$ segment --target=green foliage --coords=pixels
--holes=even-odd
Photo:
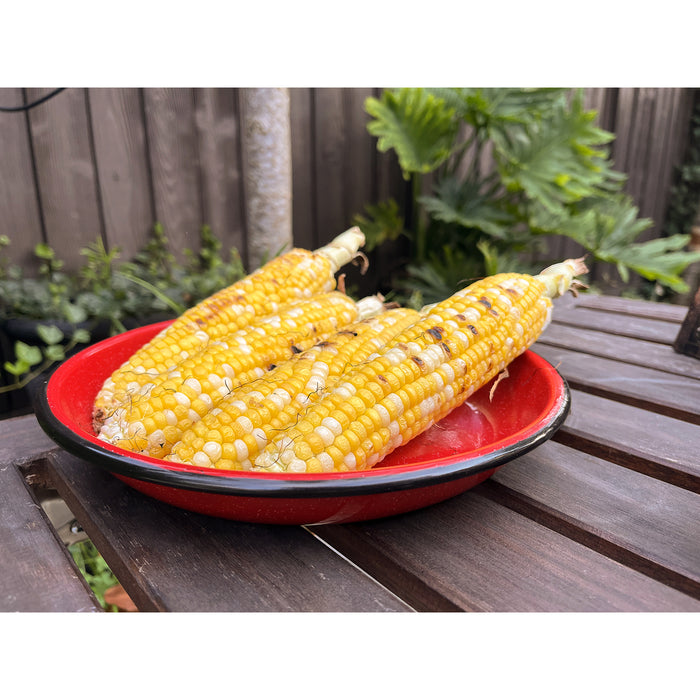
[[[638,217],[638,210],[622,190],[627,176],[613,169],[607,146],[615,136],[595,125],[596,112],[584,109],[582,92],[564,89],[476,88],[400,88],[366,100],[366,109],[372,118],[367,130],[378,138],[378,150],[394,150],[405,178],[412,179],[414,196],[412,221],[400,221],[397,216],[387,217],[384,203],[367,207],[367,215],[356,219],[378,244],[401,233],[411,240],[410,264],[402,284],[407,294],[416,291],[426,304],[436,300],[461,277],[477,277],[517,265],[518,255],[542,246],[545,236],[565,236],[576,242],[595,259],[615,263],[623,281],[628,281],[630,270],[679,292],[686,288],[681,274],[699,254],[684,252],[688,237],[678,236],[639,243],[638,238],[653,222]]]
[[[117,585],[118,581],[109,567],[93,543],[89,540],[83,540],[68,547],[70,553],[81,573],[90,587],[101,606],[106,610],[114,612],[118,609],[114,606],[108,606],[105,601],[104,594],[110,587]]]
[[[449,155],[460,124],[454,118],[454,110],[446,105],[445,101],[422,89],[401,89],[393,92],[385,92],[382,100],[368,99],[366,109],[376,119],[368,126],[370,133],[378,137],[378,149],[383,152],[392,149],[396,151],[406,178],[410,172],[430,172],[445,161]]]
[[[365,236],[366,242],[364,248],[368,253],[388,241],[396,241],[400,236],[405,235],[403,218],[400,213],[398,203],[391,197],[386,201],[375,204],[366,205],[367,216],[359,215],[354,216],[353,224],[360,227]]]
[[[43,243],[36,246],[33,252],[40,262],[38,276],[28,278],[19,266],[8,264],[4,258],[0,259],[0,320],[19,318],[54,321],[63,327],[51,323],[37,326],[42,346],[31,346],[18,340],[14,346],[15,360],[4,362],[3,369],[15,379],[11,385],[0,387],[0,393],[21,388],[56,362],[62,360],[79,345],[88,344],[98,324],[106,323],[111,334],[123,332],[127,326],[141,325],[157,318],[174,317],[213,293],[239,280],[246,274],[237,249],[232,249],[226,261],[221,254],[221,243],[208,226],[201,227],[198,251],[186,250],[184,263],[178,263],[168,246],[168,241],[162,226],[156,222],[143,248],[129,262],[119,262],[119,247],[107,249],[99,239],[79,251],[85,262],[75,274],[65,273],[63,263],[51,247]],[[0,252],[12,243],[7,236],[0,236]]]

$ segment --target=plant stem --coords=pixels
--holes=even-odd
[[[169,297],[156,287],[148,282],[121,270],[116,273],[141,286],[149,291],[171,308],[176,314],[181,315],[186,311],[186,308],[176,302]]]
[[[37,377],[43,372],[51,367],[56,360],[48,359],[44,359],[44,361],[21,379],[12,384],[0,387],[0,394],[21,389],[28,385],[31,381]],[[75,347],[77,343],[75,340],[71,340],[63,349],[64,355]]]

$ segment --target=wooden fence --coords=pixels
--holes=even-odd
[[[141,248],[154,221],[162,222],[176,252],[193,245],[201,224],[208,223],[227,247],[236,246],[247,263],[247,214],[243,186],[245,171],[240,142],[241,104],[239,89],[69,88],[27,112],[0,112],[0,232],[13,240],[12,259],[30,267],[32,247],[41,240],[50,243],[71,268],[78,264],[80,247],[100,237],[109,246],[121,246],[123,260]],[[363,102],[378,89],[341,88],[305,89],[290,89],[293,172],[293,232],[295,244],[313,248],[347,227],[364,205],[390,195],[403,202],[406,189],[393,155],[378,154],[375,140],[368,135]],[[627,190],[635,199],[642,215],[654,218],[655,226],[646,236],[656,236],[663,225],[674,169],[682,160],[686,144],[693,90],[677,88],[587,88],[587,106],[599,111],[599,125],[617,135],[611,149],[616,169],[629,174]],[[0,107],[22,104],[43,96],[48,89],[1,88]]]

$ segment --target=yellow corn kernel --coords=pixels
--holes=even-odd
[[[289,307],[280,313],[263,319],[253,327],[249,327],[208,346],[179,365],[176,370],[154,384],[152,388],[114,411],[104,422],[98,437],[118,445],[129,432],[129,425],[133,423],[140,425],[139,436],[129,447],[156,457],[163,457],[169,453],[172,443],[159,439],[150,439],[154,432],[165,427],[164,416],[159,410],[165,396],[171,395],[182,409],[177,427],[183,431],[204,416],[237,386],[263,376],[270,366],[289,358],[358,318],[358,305],[341,292],[330,292]],[[281,320],[293,322],[296,330],[278,331]],[[234,374],[227,370],[232,366],[238,368]]]
[[[187,461],[184,450],[190,453],[190,444],[196,435],[198,424],[215,428],[224,421],[244,423],[248,432],[253,432],[259,437],[257,450],[251,449],[248,458],[255,463],[255,457],[266,444],[280,435],[282,430],[292,425],[304,425],[305,412],[324,395],[347,368],[349,357],[355,362],[362,362],[396,334],[419,318],[418,312],[408,309],[392,309],[349,325],[312,348],[281,363],[261,379],[241,386],[218,404],[216,413],[210,413],[182,435],[181,441],[172,448],[172,459]],[[350,421],[346,413],[329,408],[315,414],[314,423],[305,427],[310,433],[313,446],[321,451],[326,441],[341,434]]]
[[[212,340],[230,335],[250,324],[255,318],[277,312],[288,304],[335,289],[335,273],[354,258],[364,243],[364,236],[356,226],[338,236],[330,243],[314,252],[296,249],[276,258],[238,282],[220,291],[188,310],[137,352],[105,381],[95,400],[93,419],[96,432],[113,409],[128,399],[130,395],[129,384],[136,378],[140,382],[142,375],[155,376],[168,371]]]
[[[265,449],[256,462],[263,470],[274,464],[275,470],[299,470],[299,463],[319,463],[323,470],[369,469],[398,446],[418,435],[443,417],[496,375],[535,340],[549,321],[552,297],[571,287],[575,276],[586,271],[581,261],[567,261],[536,276],[501,274],[477,282],[444,301],[425,310],[420,320],[398,335],[374,356],[346,373],[334,386],[329,394],[310,407],[303,420],[288,429]],[[339,411],[348,415],[350,422],[331,442],[313,429],[323,418]],[[381,374],[386,378],[393,374],[392,392],[377,400],[372,391],[373,378]]]

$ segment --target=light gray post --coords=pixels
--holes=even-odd
[[[241,89],[243,125],[242,134],[245,190],[248,232],[248,265],[250,272],[258,267],[262,261],[270,259],[282,249],[289,249],[292,245],[292,170],[290,116],[290,104],[288,90],[279,88]]]

